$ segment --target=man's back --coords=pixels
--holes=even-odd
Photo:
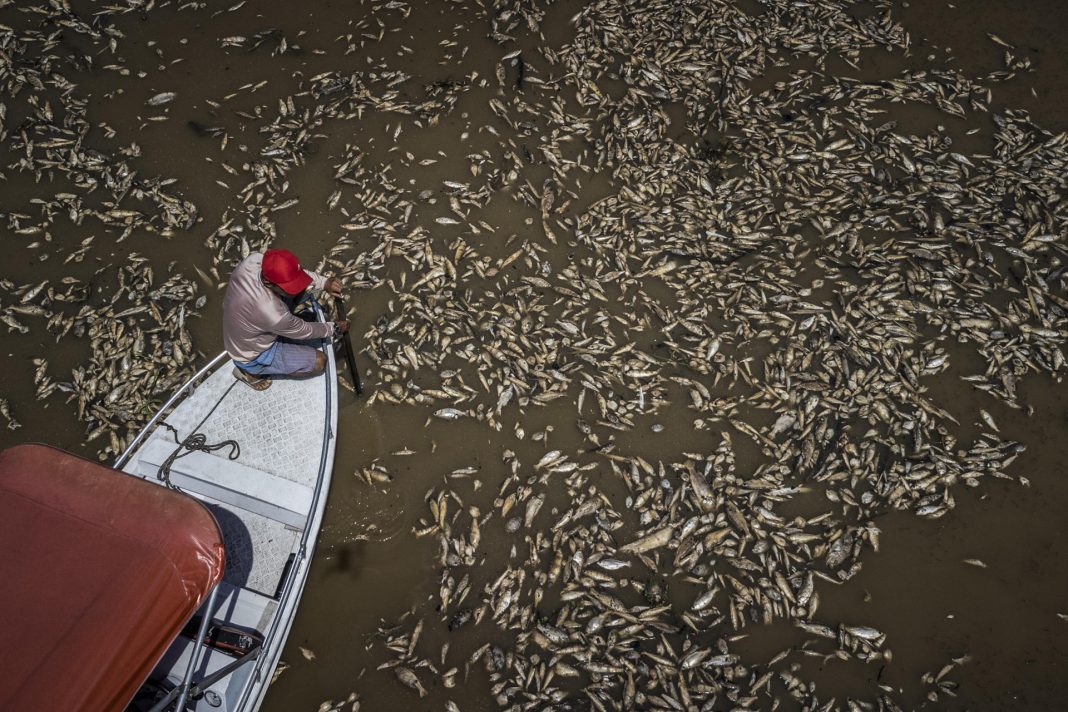
[[[263,254],[252,253],[237,265],[230,276],[223,303],[223,333],[224,347],[231,357],[238,361],[249,362],[271,347],[280,336],[295,340],[324,338],[330,335],[333,325],[305,322],[292,315],[284,302],[264,285],[261,277]],[[322,289],[325,280],[319,275],[309,272],[313,288]]]

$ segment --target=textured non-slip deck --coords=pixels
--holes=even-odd
[[[236,440],[242,449],[238,462],[246,466],[313,487],[318,475],[322,450],[325,410],[323,376],[306,379],[275,378],[270,388],[259,392],[240,382],[235,383],[231,365],[218,369],[166,418],[166,422],[178,430],[180,439],[186,437],[200,422],[220,397],[227,394],[197,431],[205,434],[208,444],[230,439]],[[224,461],[228,451],[224,449],[213,454]],[[152,437],[167,436],[166,432],[157,431]]]
[[[229,446],[210,452],[188,452],[171,466],[173,483],[204,501],[214,513],[224,536],[227,560],[225,580],[233,586],[247,588],[273,597],[289,556],[295,547],[311,507],[323,449],[325,418],[324,375],[308,379],[276,379],[269,389],[258,392],[234,378],[232,363],[227,362],[206,378],[164,421],[178,434],[159,426],[142,446],[132,466],[136,473],[151,478],[183,439],[195,432],[203,435],[208,446],[230,440],[238,442],[241,451],[235,460],[229,460]]]
[[[213,501],[207,498],[202,498],[214,515],[222,532],[226,551],[226,565],[223,580],[236,587],[244,587],[270,597],[275,595],[287,561],[298,537],[299,533],[272,519],[244,510]]]

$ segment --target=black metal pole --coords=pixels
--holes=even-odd
[[[208,599],[196,638],[191,649],[190,659],[182,681],[179,687],[180,692],[176,706],[177,712],[184,712],[185,704],[189,694],[189,690],[194,669],[199,662],[201,652],[201,648],[215,610],[215,602],[220,589],[217,583],[213,588]]]
[[[354,387],[357,395],[362,395],[363,391],[362,382],[355,362],[353,346],[351,340],[351,333],[349,329],[345,330],[342,348],[349,371],[352,378]],[[339,300],[335,301],[336,314],[339,319],[341,315],[341,307],[345,305],[345,301]]]
[[[262,651],[262,645],[258,645],[237,659],[198,682],[190,688],[190,697],[194,699],[200,699],[206,690],[238,668],[247,663],[257,659]]]
[[[358,395],[362,395],[363,391],[362,382],[357,368],[355,362],[353,348],[351,341],[351,335],[347,330],[345,334],[344,347],[345,355],[348,367],[354,383],[355,390]]]

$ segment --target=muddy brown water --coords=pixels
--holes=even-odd
[[[1029,446],[1010,470],[1031,483],[999,480],[953,491],[958,506],[937,521],[898,512],[880,517],[881,551],[867,554],[860,575],[840,586],[820,585],[824,617],[885,630],[894,659],[882,666],[812,658],[802,668],[824,698],[870,695],[876,684],[887,685],[905,708],[996,710],[1048,710],[1068,707],[1068,619],[1068,558],[1065,554],[1068,440],[1065,392],[1061,382],[1031,375],[1020,385],[1021,401],[1035,409],[1029,418],[957,380],[951,373],[930,384],[932,397],[960,420],[959,436],[974,435],[979,407],[990,411],[1005,436]],[[257,140],[233,110],[254,111],[296,91],[298,78],[383,60],[427,83],[458,79],[472,71],[491,78],[502,50],[488,38],[484,17],[465,3],[436,2],[415,6],[410,16],[365,3],[251,3],[211,18],[163,3],[149,14],[130,13],[118,22],[126,35],[119,53],[132,76],[103,71],[82,73],[78,91],[90,100],[90,119],[114,127],[117,137],[92,136],[104,150],[135,139],[142,153],[133,163],[144,173],[172,176],[203,218],[191,230],[170,239],[135,234],[123,244],[107,246],[105,230],[94,230],[104,246],[92,254],[98,265],[136,250],[162,268],[172,261],[185,273],[214,266],[204,240],[219,223],[241,182],[220,166],[240,159]],[[374,642],[376,630],[410,615],[434,621],[438,573],[434,538],[415,539],[410,532],[427,513],[423,495],[456,468],[475,467],[491,492],[500,480],[506,448],[535,457],[546,444],[515,440],[515,420],[506,420],[499,434],[475,422],[427,422],[427,410],[360,401],[347,391],[341,401],[338,448],[329,506],[303,602],[283,658],[289,666],[271,688],[264,710],[316,710],[320,703],[358,693],[364,710],[441,709],[449,698],[465,712],[497,709],[481,667],[451,691],[436,686],[420,700],[377,667],[389,658]],[[1068,5],[1058,2],[940,1],[906,3],[895,11],[914,39],[911,57],[864,55],[863,73],[877,77],[937,60],[976,74],[1001,68],[1003,49],[988,39],[990,31],[1014,44],[1036,69],[995,88],[994,107],[1024,108],[1050,131],[1068,130]],[[312,263],[346,234],[324,206],[334,188],[333,168],[347,145],[359,147],[374,162],[393,162],[391,179],[431,190],[468,172],[464,155],[499,141],[480,127],[491,122],[486,103],[492,92],[471,90],[437,126],[403,132],[395,145],[434,165],[394,161],[396,116],[370,114],[361,122],[325,128],[305,166],[289,175],[300,206],[275,214],[280,243]],[[38,404],[32,393],[33,358],[45,355],[59,371],[87,358],[74,339],[59,342],[36,330],[27,336],[0,336],[1,386],[24,428],[0,433],[0,445],[36,440],[93,455],[71,408],[58,397]],[[713,443],[681,427],[653,433],[651,417],[617,439],[626,450],[653,459]],[[24,238],[6,234],[2,276],[17,282],[68,275],[59,258],[40,261],[16,245]],[[981,152],[989,147],[989,130],[967,137],[949,117],[889,105],[887,115],[917,134],[943,123],[961,150]],[[529,435],[549,428],[549,447],[578,447],[573,410],[555,405],[528,410],[520,423]],[[499,229],[483,244],[486,254],[507,255],[506,236],[530,229],[524,220],[537,215],[509,200],[491,203],[481,216]],[[290,54],[224,51],[217,38],[279,27],[302,51]],[[777,624],[749,628],[737,651],[760,661],[797,642],[794,627]],[[447,641],[464,655],[498,634],[483,624],[452,634],[437,624],[424,632],[426,651]],[[201,354],[218,352],[221,292],[210,288],[208,304],[191,329]],[[929,702],[921,676],[965,654],[972,659],[950,673],[958,695]],[[21,206],[36,195],[51,194],[25,174],[9,173],[2,187],[0,210]],[[356,338],[385,312],[388,294],[356,291],[352,296]],[[554,42],[567,39],[568,19],[582,4],[573,0],[550,6],[543,30]],[[174,90],[180,97],[163,111],[171,120],[142,127],[147,96]],[[369,30],[384,30],[383,38],[345,56],[347,28],[370,17]],[[513,542],[495,520],[484,556],[505,557]],[[611,186],[586,178],[574,215],[609,191]],[[369,485],[354,474],[376,460],[388,466],[390,481]],[[228,127],[230,147],[190,129],[188,121]],[[421,209],[421,225],[448,213],[444,200]],[[54,229],[58,240],[82,236],[70,225]],[[790,507],[806,508],[819,513],[825,502],[792,501]],[[472,494],[472,479],[451,482],[464,496]],[[677,105],[668,112],[680,137],[682,112]],[[374,240],[366,231],[351,237],[359,249]],[[206,102],[237,92],[221,111]],[[968,126],[990,126],[989,118],[977,117]],[[534,167],[528,177],[536,186],[543,177]],[[830,58],[827,71],[849,70]],[[364,376],[368,394],[376,388],[375,378]],[[962,563],[977,557],[987,568]],[[264,88],[239,90],[266,79]]]

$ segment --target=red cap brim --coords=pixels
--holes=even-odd
[[[306,289],[312,282],[312,277],[302,270],[300,274],[293,279],[285,283],[277,284],[282,290],[291,295],[297,295]]]

